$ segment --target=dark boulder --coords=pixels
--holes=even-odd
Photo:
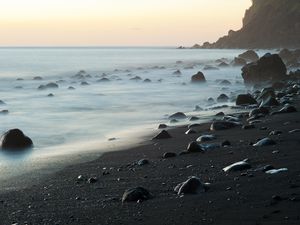
[[[199,72],[191,77],[191,82],[194,83],[201,83],[206,82],[206,79],[203,73],[199,71]]]
[[[194,176],[187,180],[177,185],[174,189],[174,190],[178,195],[185,194],[197,194],[205,192],[208,188],[208,185],[204,183],[202,183],[200,179],[198,177],[194,177]]]
[[[236,105],[248,105],[257,104],[257,101],[251,96],[253,95],[247,94],[240,94],[239,96],[238,94],[236,101]]]
[[[176,153],[172,152],[167,152],[163,154],[163,157],[164,159],[169,158],[175,157],[178,155]]]
[[[188,144],[187,151],[187,152],[191,153],[198,152],[203,152],[203,150],[200,145],[196,142],[194,141],[195,142],[191,142]]]
[[[182,112],[178,112],[176,113],[175,113],[169,116],[169,119],[185,119],[187,116]]]
[[[233,61],[230,63],[234,66],[243,66],[247,64],[246,60],[242,58],[236,57],[235,57]]]
[[[11,150],[18,150],[27,149],[33,147],[33,143],[31,139],[24,134],[21,130],[17,129],[12,129],[3,134],[1,138],[1,147],[2,149]]]
[[[251,50],[247,50],[247,51],[239,55],[238,57],[246,60],[247,61],[253,62],[258,60],[259,58],[259,57],[255,51]]]
[[[153,198],[153,196],[149,191],[142,187],[135,187],[137,188],[132,188],[125,191],[122,197],[122,202],[131,202],[136,201],[134,202],[146,200]]]
[[[221,103],[224,102],[228,102],[229,98],[226,94],[220,94],[217,98],[217,102]]]
[[[266,54],[257,61],[246,65],[242,68],[242,76],[244,80],[245,84],[254,84],[268,82],[272,82],[280,80],[285,79],[287,71],[287,69],[281,58],[276,54],[268,54],[270,53]]]
[[[224,130],[236,127],[236,126],[240,126],[241,124],[237,122],[223,121],[216,121],[211,124],[210,130],[216,131],[220,130]]]
[[[156,139],[166,139],[171,138],[171,136],[166,130],[162,130],[161,132],[154,137],[153,136],[153,140]]]

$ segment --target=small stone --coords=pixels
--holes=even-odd
[[[153,198],[153,195],[146,189],[142,187],[135,187],[137,188],[132,188],[125,191],[122,197],[122,202],[130,202],[134,201],[134,202],[147,200]]]
[[[153,140],[156,139],[166,139],[171,138],[171,136],[166,130],[162,130],[159,134],[154,137]]]
[[[167,152],[163,154],[163,158],[167,159],[166,158],[176,157],[178,155],[176,153],[172,152]]]

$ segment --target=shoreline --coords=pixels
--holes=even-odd
[[[31,224],[128,224],[200,224],[231,224],[272,224],[280,222],[280,224],[298,224],[300,218],[297,214],[299,207],[300,186],[298,161],[300,154],[297,149],[299,133],[289,134],[289,130],[300,129],[299,112],[299,96],[294,103],[298,110],[296,113],[268,116],[264,118],[262,124],[257,124],[255,129],[243,130],[239,127],[228,130],[213,132],[209,130],[210,123],[204,123],[196,128],[197,134],[184,135],[188,125],[179,126],[168,130],[172,137],[165,140],[147,140],[141,145],[117,151],[105,153],[95,160],[69,166],[36,182],[33,186],[20,190],[0,194],[0,219],[6,224],[18,223],[22,224],[26,221]],[[216,141],[230,140],[232,146],[219,148],[202,153],[197,153],[178,156],[184,150],[189,142],[195,140],[200,134],[215,133],[217,137]],[[177,196],[172,190],[176,185],[193,175],[198,176],[205,182],[211,183],[211,188],[205,193],[198,195]],[[142,186],[148,189],[155,197],[139,204],[135,203],[122,203],[120,199],[124,191],[135,186]],[[245,159],[249,159],[253,167],[250,171],[227,174],[223,173],[221,169],[231,163]],[[271,130],[282,129],[282,135],[271,137],[278,143],[274,146],[269,146],[256,149],[248,144],[258,139],[267,136]],[[257,167],[270,164],[277,168],[287,167],[289,171],[278,174],[269,175],[253,170]],[[177,157],[162,159],[162,154],[169,151],[177,153]],[[135,164],[141,159],[149,159],[149,164],[141,166]],[[88,183],[87,179],[95,177],[95,183]],[[273,200],[274,195],[279,195],[282,200]],[[81,175],[83,180],[77,179]],[[158,215],[164,215],[163,219]]]

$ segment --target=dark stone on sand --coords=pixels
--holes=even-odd
[[[247,61],[245,59],[237,57],[236,56],[232,62],[231,61],[232,66],[243,66],[247,64]]]
[[[246,170],[251,168],[251,165],[247,162],[244,160],[245,161],[240,161],[232,164],[224,168],[223,169],[224,172],[239,171]]]
[[[97,181],[99,180],[95,177],[91,177],[86,181],[91,184],[98,182]]]
[[[198,142],[202,142],[211,141],[215,139],[216,139],[215,135],[200,135],[202,136],[198,137],[196,141]]]
[[[175,113],[169,116],[169,119],[185,119],[187,116],[182,112],[178,112],[176,113]]]
[[[122,197],[122,202],[134,202],[146,200],[153,198],[153,195],[146,189],[142,187],[135,187],[137,188],[132,188],[125,191]]]
[[[206,82],[206,79],[203,73],[199,71],[199,72],[191,77],[191,82],[194,83],[201,83]]]
[[[12,129],[3,134],[1,138],[1,148],[7,150],[20,150],[27,149],[33,147],[33,143],[31,139],[24,134],[21,130],[17,129]]]
[[[202,125],[198,123],[196,123],[188,125],[188,129],[191,129],[196,127],[200,127]]]
[[[224,130],[233,128],[237,126],[240,126],[241,124],[237,122],[223,121],[216,121],[211,124],[210,130],[216,131],[220,130]]]
[[[167,128],[167,125],[165,124],[159,124],[158,129],[163,129]]]
[[[260,140],[254,144],[252,145],[255,147],[260,147],[267,146],[276,145],[276,142],[273,140],[267,137],[265,138],[264,138]]]
[[[297,112],[297,109],[293,106],[288,104],[286,105],[278,111],[272,112],[271,115],[279,114],[288,113],[292,113]]]
[[[139,166],[141,166],[149,164],[149,160],[145,159],[142,159],[138,161],[137,164]]]
[[[167,152],[163,154],[163,158],[168,158],[175,157],[178,155],[176,153],[172,152]]]
[[[272,82],[280,80],[285,79],[287,70],[285,65],[279,56],[280,55],[267,53],[257,61],[246,65],[242,68],[242,76],[244,80],[245,84],[253,84],[267,82]]]
[[[250,105],[257,104],[257,101],[251,96],[253,95],[247,94],[240,94],[239,96],[238,94],[236,101],[236,105]]]
[[[196,194],[203,193],[208,189],[208,185],[201,182],[201,180],[197,177],[193,176],[187,180],[177,185],[174,189],[174,190],[178,195],[187,194]]]
[[[221,103],[222,102],[228,102],[229,98],[226,94],[220,94],[217,98],[217,102]]]
[[[198,152],[203,152],[203,150],[199,144],[197,142],[193,141],[194,142],[190,142],[187,147],[187,152],[191,153]]]
[[[184,133],[188,135],[189,134],[193,134],[197,133],[195,130],[191,129],[188,130]]]
[[[272,136],[278,135],[282,134],[282,131],[278,130],[274,130],[270,132],[269,135]]]
[[[241,58],[246,59],[244,60],[253,62],[258,60],[259,58],[259,57],[255,51],[251,50],[247,50],[247,51],[239,55],[238,57]]]
[[[266,171],[274,169],[275,168],[271,165],[266,165],[261,167],[260,167],[256,169],[255,170],[255,171],[259,171],[266,172]]]
[[[157,135],[152,139],[166,139],[171,138],[171,135],[165,130],[163,130]]]
[[[251,125],[246,125],[242,126],[242,129],[248,130],[249,129],[254,129],[255,127],[255,125],[253,124],[249,124]]]
[[[229,146],[231,145],[230,141],[226,140],[222,142],[221,145],[222,146],[224,147]]]

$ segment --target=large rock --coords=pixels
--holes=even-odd
[[[251,50],[247,50],[247,51],[239,55],[238,57],[241,58],[245,59],[247,61],[253,62],[258,60],[259,58],[259,57],[255,51]]]
[[[233,61],[230,63],[234,66],[243,66],[247,64],[247,61],[245,59],[237,57],[235,57]]]
[[[125,191],[122,197],[122,202],[132,202],[147,200],[153,198],[153,195],[146,189],[142,187],[137,187],[135,188],[129,189]]]
[[[242,76],[244,80],[245,84],[256,84],[276,81],[280,80],[285,79],[287,71],[287,69],[281,58],[280,58],[278,54],[271,54],[267,53],[257,61],[246,65],[242,68]]]
[[[223,121],[216,121],[212,123],[210,129],[211,130],[213,131],[224,130],[233,128],[237,126],[240,126],[241,124],[237,122]]]
[[[239,96],[238,94],[236,101],[236,105],[248,105],[257,104],[257,101],[251,96],[253,95],[247,94],[240,94]]]
[[[206,82],[206,79],[203,73],[199,71],[199,72],[191,77],[191,82],[194,83],[201,83]]]
[[[1,138],[1,147],[2,149],[11,150],[21,150],[25,149],[30,148],[33,146],[33,143],[31,139],[24,134],[21,130],[17,129],[12,129],[3,134]]]
[[[202,183],[200,179],[197,177],[194,176],[183,182],[178,184],[174,189],[174,190],[178,195],[187,194],[195,194],[204,193],[208,188],[208,184],[204,183]]]

